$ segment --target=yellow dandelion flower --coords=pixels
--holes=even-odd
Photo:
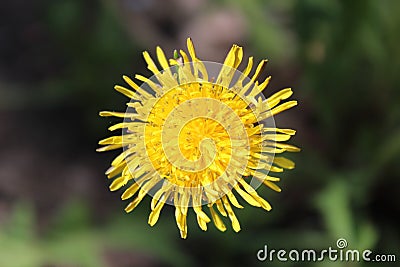
[[[194,210],[199,227],[205,231],[211,219],[219,231],[226,231],[226,226],[220,216],[228,217],[235,232],[241,231],[240,225],[233,208],[244,208],[239,202],[239,196],[249,204],[270,211],[270,204],[255,191],[261,183],[278,192],[282,190],[276,183],[280,178],[270,176],[268,172],[281,172],[285,169],[294,169],[294,163],[289,159],[274,155],[285,151],[296,152],[300,149],[285,143],[295,134],[295,130],[275,128],[273,116],[296,105],[297,101],[280,102],[289,98],[293,91],[289,88],[284,89],[265,99],[262,93],[270,81],[270,77],[259,83],[257,79],[267,61],[261,61],[251,77],[249,75],[253,68],[253,58],[249,57],[247,65],[243,72],[236,70],[243,59],[243,51],[241,47],[233,45],[223,64],[202,61],[197,58],[193,44],[190,38],[186,41],[189,54],[181,50],[168,60],[161,48],[157,47],[156,54],[161,70],[147,52],[142,53],[149,68],[154,75],[150,78],[139,75],[134,77],[143,84],[140,86],[127,76],[122,77],[132,90],[118,85],[114,89],[130,98],[126,112],[102,111],[101,116],[113,116],[123,118],[123,122],[110,126],[109,131],[122,130],[122,134],[106,138],[98,143],[103,146],[97,151],[105,151],[123,148],[123,152],[114,159],[106,173],[107,177],[113,180],[109,189],[113,191],[125,187],[121,200],[133,199],[125,208],[126,212],[131,212],[147,194],[152,195],[151,208],[148,222],[152,227],[156,222],[165,203],[175,206],[175,217],[182,239],[187,237],[187,215],[190,207]],[[206,206],[209,210],[209,214],[202,208]]]

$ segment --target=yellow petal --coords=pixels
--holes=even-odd
[[[272,154],[276,154],[285,152],[287,150],[282,149],[274,148],[276,147],[263,146],[265,147],[257,148],[259,151],[259,152]],[[275,145],[271,142],[267,142],[272,144],[270,145],[273,146]]]
[[[295,168],[295,163],[292,161],[286,158],[282,157],[275,157],[274,159],[274,163],[283,168],[287,169],[291,169]]]
[[[259,203],[260,203],[262,208],[268,211],[270,211],[272,208],[270,204],[266,200],[261,197],[257,195],[257,198],[256,198]]]
[[[153,81],[148,78],[138,74],[136,74],[134,78],[140,81],[141,81],[146,84],[155,92],[160,95],[163,91],[161,86],[157,84]]]
[[[112,166],[107,170],[105,174],[106,174],[109,179],[114,177],[121,173],[126,167],[126,164],[123,163],[117,166]]]
[[[278,148],[284,149],[289,152],[297,152],[301,151],[301,149],[295,146],[289,144],[275,143],[274,145]]]
[[[125,127],[125,124],[123,123],[118,123],[114,125],[109,127],[108,130],[113,131],[118,130],[116,129],[121,129]]]
[[[168,197],[171,192],[170,189],[172,188],[172,184],[169,183],[165,184],[165,181],[164,183],[161,187],[154,195],[151,202],[151,210],[153,210],[154,209],[156,204],[161,198],[164,199]]]
[[[191,62],[190,61],[186,53],[182,50],[180,50],[180,53],[184,61],[184,64]]]
[[[260,172],[255,171],[251,173],[253,174],[252,175],[259,180],[263,182],[264,180],[273,181],[280,181],[280,178],[276,177],[274,177],[266,175],[265,174]]]
[[[297,101],[296,101],[292,100],[294,101],[289,101],[282,104],[276,107],[271,110],[270,111],[268,106],[265,107],[263,107],[267,109],[263,111],[263,113],[258,116],[258,120],[264,120],[281,112],[291,108],[297,105]]]
[[[223,64],[223,69],[225,65],[226,66],[230,68],[228,69],[232,69],[232,68],[236,69],[238,65],[239,65],[241,61],[243,56],[243,52],[242,47],[236,46],[238,45],[233,45],[229,52],[228,53]]]
[[[297,130],[290,129],[274,128],[263,128],[263,132],[275,132],[282,133],[290,135],[295,135],[296,131]]]
[[[280,187],[274,183],[266,179],[263,181],[263,185],[264,184],[269,187],[273,190],[277,192],[281,192],[282,191]]]
[[[240,224],[232,209],[226,196],[225,195],[222,199],[224,205],[230,219],[232,223],[232,228],[233,228],[235,232],[239,232],[241,230],[240,225]]]
[[[125,81],[127,83],[138,93],[147,99],[154,97],[152,95],[141,88],[127,76],[124,75],[123,78]]]
[[[102,145],[111,144],[123,144],[122,137],[123,136],[112,136],[107,138],[106,138],[99,141],[98,144]]]
[[[286,99],[290,97],[293,93],[291,88],[287,88],[283,89],[274,94],[267,99],[267,104],[270,109],[277,105],[280,101]]]
[[[272,172],[283,172],[283,169],[275,166],[270,166],[270,169],[268,169]]]
[[[129,177],[123,176],[124,177],[120,177],[115,179],[114,180],[111,184],[109,188],[111,192],[112,191],[115,191],[119,189],[127,183],[129,179]]]
[[[123,94],[129,98],[132,99],[140,100],[140,97],[136,95],[136,93],[124,87],[117,85],[116,86],[115,84],[114,89],[117,91]]]
[[[155,175],[153,174],[155,173],[149,173],[144,176],[140,177],[143,179],[148,180],[148,182],[141,185],[141,190],[140,190],[138,195],[142,196],[143,194],[143,198],[161,179],[161,178]]]
[[[186,219],[186,215],[185,215],[181,212],[181,208],[178,206],[176,206],[175,209],[175,215],[178,228],[180,230],[181,238],[185,239],[187,236],[187,228]]]
[[[152,59],[147,51],[144,51],[143,54],[143,56],[145,60],[148,65],[147,66],[148,69],[154,73],[152,74],[158,74],[159,72],[159,71],[156,65]]]
[[[255,97],[262,92],[262,90],[258,83],[258,81],[255,82],[253,87],[248,95],[248,97]]]
[[[269,61],[267,60],[262,60],[257,67],[255,73],[251,79],[251,82],[254,83],[256,79],[257,79],[259,75],[262,71],[265,66],[265,64]]]
[[[268,202],[258,195],[254,188],[253,188],[242,179],[243,180],[239,180],[239,182],[244,188],[251,196],[253,198],[259,203],[262,208],[268,211],[270,211],[272,208],[270,204]]]
[[[168,61],[162,49],[158,46],[157,45],[156,51],[158,60],[160,64],[163,68],[164,70],[169,71],[170,65],[169,67]]]
[[[222,216],[226,217],[227,215],[224,209],[224,207],[220,199],[218,201],[217,199],[215,203],[216,205],[218,210],[221,214]]]
[[[193,208],[195,211],[198,217],[200,217],[202,220],[203,221],[207,223],[211,221],[210,219],[205,212],[202,211],[201,207],[197,206],[194,206]]]
[[[271,112],[273,116],[283,111],[291,108],[297,105],[298,102],[293,100],[294,101],[289,101],[282,104],[278,106],[273,109],[272,110]]]
[[[239,93],[242,90],[243,86],[243,81],[246,79],[248,79],[248,75],[249,75],[252,69],[253,63],[253,57],[249,57],[248,62],[248,63],[245,69],[238,79],[238,80],[232,89]]]
[[[230,202],[236,207],[241,209],[242,207],[243,209],[243,206],[239,204],[239,203],[233,193],[231,191],[227,193],[227,197],[228,197]]]
[[[169,64],[169,65],[173,66],[177,66],[178,64],[178,66],[182,63],[177,62],[179,61],[175,59],[170,59],[168,60]]]
[[[210,222],[210,218],[207,215],[207,214],[202,211],[201,204],[201,192],[200,188],[193,188],[192,191],[192,196],[193,208],[197,216],[197,218],[198,224],[203,231],[207,230],[207,226],[206,224]]]
[[[198,214],[197,216],[197,221],[200,228],[204,231],[208,230],[207,229],[207,224]]]
[[[109,145],[96,149],[97,152],[102,152],[111,150],[118,149],[122,147],[122,144],[111,144],[113,145]]]
[[[132,153],[132,150],[126,150],[124,151],[115,158],[114,159],[111,164],[111,166],[117,166],[119,165],[125,160],[126,156]]]
[[[195,61],[197,59],[195,49],[192,41],[191,38],[187,38],[187,47],[190,55],[192,59],[192,61]]]
[[[192,59],[194,72],[193,73],[196,77],[200,77],[199,76],[198,72],[200,71],[202,74],[202,79],[208,81],[208,76],[206,68],[203,63],[202,61],[197,58],[194,46],[192,41],[191,38],[187,38],[187,47],[190,55]],[[188,63],[189,61],[189,59],[184,51],[181,50],[180,52],[184,60],[184,63]]]
[[[165,203],[166,202],[160,201],[156,206],[154,210],[152,210],[149,216],[148,223],[150,226],[154,226],[158,220],[159,218],[160,212]]]
[[[209,207],[213,221],[217,229],[223,232],[226,231],[226,227],[222,220],[221,219],[218,215],[214,210],[212,206],[213,205],[209,205]]]
[[[124,200],[131,198],[138,190],[139,188],[139,184],[135,182],[129,187],[129,188],[125,190],[125,192],[121,195],[121,199]]]
[[[141,199],[138,195],[138,197],[136,197],[133,201],[129,203],[125,209],[125,210],[128,214],[130,212],[141,202],[142,198]]]
[[[248,77],[252,69],[253,65],[253,57],[249,57],[247,66],[246,67],[244,71],[243,70],[243,75],[244,77]]]
[[[189,195],[186,191],[185,193],[182,189],[181,194],[181,196],[179,206],[180,204],[182,214],[186,217],[189,203]]]
[[[251,205],[256,207],[260,207],[261,205],[250,195],[243,190],[237,185],[234,187],[235,189],[243,199]]]
[[[262,92],[268,85],[271,79],[271,76],[268,76],[264,81],[264,82],[259,85],[259,91]]]
[[[266,140],[278,142],[284,141],[288,141],[291,137],[291,135],[283,134],[266,134],[262,135],[262,140]]]
[[[207,81],[208,81],[208,73],[206,68],[204,64],[201,60],[196,60],[196,61],[193,65],[193,67],[199,71],[202,75],[201,76],[202,80]],[[199,77],[200,79],[200,74]]]
[[[127,114],[123,112],[118,112],[106,111],[102,111],[98,114],[103,117],[108,117],[113,116],[123,118],[126,116],[127,116]],[[132,113],[131,116],[134,116]]]

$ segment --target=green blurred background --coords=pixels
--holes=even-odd
[[[305,263],[258,262],[256,252],[267,244],[270,249],[314,248],[321,250],[335,245],[338,238],[346,238],[351,249],[371,249],[374,253],[397,254],[397,263],[385,263],[384,266],[399,266],[400,226],[400,88],[400,1],[392,0],[323,1],[315,0],[294,1],[184,0],[89,0],[39,1],[3,0],[0,9],[0,267],[146,266],[376,266],[372,263],[331,262]],[[243,229],[237,235],[230,229],[225,233],[219,233],[211,223],[205,234],[197,227],[193,213],[189,214],[189,231],[187,240],[180,239],[172,207],[166,207],[155,227],[148,227],[149,197],[131,214],[125,214],[119,192],[108,192],[109,182],[103,173],[116,153],[96,154],[97,141],[109,135],[106,128],[118,120],[97,117],[100,110],[124,110],[126,98],[113,90],[114,84],[122,84],[121,74],[149,74],[141,57],[141,51],[148,50],[154,55],[155,45],[161,45],[170,57],[174,48],[185,48],[185,38],[193,37],[200,58],[212,61],[222,61],[233,42],[244,46],[246,56],[254,55],[256,59],[270,59],[265,75],[271,74],[273,78],[266,95],[288,86],[294,89],[299,106],[278,116],[276,120],[279,127],[292,127],[299,132],[291,142],[302,147],[302,153],[286,155],[297,163],[296,169],[282,174],[282,193],[278,194],[266,188],[259,188],[260,194],[272,203],[274,209],[270,213],[248,206],[236,212]]]

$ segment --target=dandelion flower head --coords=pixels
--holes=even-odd
[[[130,99],[126,112],[103,111],[99,114],[105,117],[114,116],[124,120],[110,127],[111,131],[120,130],[120,134],[101,140],[98,152],[123,148],[122,153],[115,158],[106,172],[107,178],[112,179],[110,190],[114,191],[123,188],[122,200],[132,199],[126,207],[126,212],[131,212],[147,194],[152,197],[148,222],[152,227],[156,222],[165,203],[175,206],[175,219],[182,238],[187,238],[187,216],[190,209],[194,210],[199,227],[205,231],[208,223],[212,221],[221,232],[227,230],[224,221],[220,216],[229,218],[234,232],[240,231],[241,227],[234,212],[235,208],[243,208],[240,202],[244,201],[253,206],[271,210],[271,204],[257,193],[256,189],[262,184],[280,193],[280,188],[276,183],[281,179],[268,174],[294,168],[294,163],[290,160],[278,155],[286,151],[297,152],[299,148],[285,143],[295,134],[295,130],[275,127],[274,119],[275,115],[296,105],[297,101],[286,101],[292,94],[292,90],[288,88],[282,90],[265,99],[263,92],[272,77],[267,78],[261,82],[257,81],[267,61],[263,60],[254,69],[252,56],[248,60],[247,64],[242,73],[237,69],[243,58],[243,48],[236,45],[232,46],[223,64],[199,60],[190,37],[187,41],[188,54],[182,50],[175,52],[172,58],[168,60],[160,46],[155,50],[160,69],[147,51],[142,54],[153,76],[149,78],[139,75],[134,76],[141,85],[126,76],[122,76],[130,88],[117,85],[115,89]]]

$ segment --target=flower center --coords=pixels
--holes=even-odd
[[[247,103],[230,90],[210,83],[203,83],[193,82],[173,89],[161,97],[153,106],[145,128],[145,142],[147,154],[154,168],[158,173],[172,183],[182,187],[192,187],[205,186],[213,183],[223,175],[225,179],[235,179],[240,176],[237,170],[245,169],[248,160],[249,143],[246,125],[253,128],[253,124],[250,120],[253,115]]]

